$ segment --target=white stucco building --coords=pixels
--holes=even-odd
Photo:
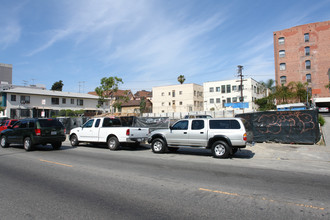
[[[204,103],[203,94],[203,86],[196,84],[190,83],[192,84],[182,84],[166,86],[153,87],[152,90],[153,109],[153,113],[163,113],[180,112],[203,111],[203,101]]]
[[[75,93],[58,91],[46,90],[45,88],[27,87],[8,85],[0,85],[0,97],[1,107],[5,109],[4,112],[0,113],[2,117],[15,118],[38,117],[50,117],[62,110],[70,109],[71,110],[82,110],[92,115],[96,112],[105,112],[109,111],[109,102],[105,103],[99,108],[97,107],[98,101],[98,97],[93,95],[80,93]]]
[[[204,91],[204,111],[218,111],[227,110],[244,107],[244,110],[249,111],[256,111],[259,107],[253,102],[257,99],[261,98],[265,96],[263,86],[258,82],[252,78],[248,78],[243,80],[243,99],[241,104],[240,98],[241,96],[241,82],[237,79],[233,80],[229,80],[208,82],[203,83]]]

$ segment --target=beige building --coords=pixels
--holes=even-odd
[[[180,112],[203,111],[203,86],[196,84],[180,84],[176,85],[164,86],[157,87],[153,87],[152,90],[153,109],[153,113],[161,113]]]

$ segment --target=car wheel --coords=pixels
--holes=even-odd
[[[27,151],[31,151],[33,146],[32,142],[30,137],[26,137],[24,140],[24,149]]]
[[[153,152],[156,153],[161,153],[165,152],[167,148],[166,144],[163,139],[159,138],[157,138],[153,140],[151,146]]]
[[[79,142],[77,137],[74,133],[70,138],[70,142],[72,146],[78,146],[79,144]]]
[[[62,142],[55,142],[51,144],[54,150],[57,150],[61,148],[62,144]]]
[[[230,149],[227,143],[226,143],[222,141],[216,141],[212,146],[212,151],[213,157],[218,158],[228,158],[229,154],[230,154]]]
[[[119,142],[117,138],[115,137],[111,137],[109,138],[107,144],[108,142],[108,148],[111,150],[118,150],[119,146]]]
[[[179,148],[175,147],[168,147],[169,152],[177,152]]]
[[[3,135],[4,136],[1,136],[0,144],[2,148],[5,148],[9,146],[9,143],[7,141],[7,137]]]

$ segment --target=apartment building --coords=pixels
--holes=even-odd
[[[302,25],[279,31],[274,32],[274,47],[275,69],[275,75],[277,84],[282,84],[286,85],[292,81],[297,82],[308,83],[308,90],[312,92],[312,98],[330,97],[330,90],[325,86],[329,84],[330,76],[330,21],[326,21],[324,22],[320,22]]]
[[[11,64],[6,64],[0,63],[0,84],[12,84],[12,68],[13,68]]]
[[[180,112],[203,111],[203,101],[204,103],[203,94],[203,86],[196,84],[190,83],[192,84],[182,84],[166,86],[153,87],[152,90],[153,109],[153,113],[163,113]]]
[[[5,109],[0,116],[4,117],[13,118],[42,117],[50,117],[56,114],[61,110],[69,109],[74,110],[83,110],[91,115],[95,114],[97,112],[103,113],[109,111],[109,102],[105,103],[99,108],[97,107],[98,101],[98,97],[93,95],[80,93],[75,93],[58,91],[46,90],[45,88],[35,87],[28,87],[8,85],[0,85],[0,97],[1,107]]]
[[[233,80],[227,80],[219,81],[207,82],[203,84],[204,90],[204,111],[219,111],[232,109],[239,108],[243,108],[247,111],[255,111],[259,108],[254,102],[255,100],[260,98],[265,97],[264,87],[258,82],[252,78],[244,79],[241,87],[241,81],[237,79]],[[241,101],[241,95],[243,90],[243,98]]]

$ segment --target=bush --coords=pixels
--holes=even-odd
[[[325,124],[325,120],[323,116],[319,114],[318,117],[318,121],[321,126],[323,126]]]

